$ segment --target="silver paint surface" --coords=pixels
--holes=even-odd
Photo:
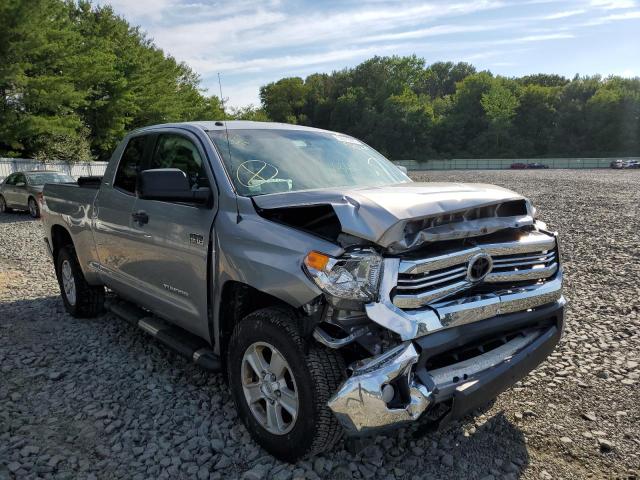
[[[375,243],[393,252],[400,252],[415,248],[425,242],[482,235],[506,228],[517,228],[534,223],[532,208],[527,200],[528,214],[514,217],[496,217],[450,224],[437,227],[437,231],[425,232],[412,236],[405,234],[405,228],[408,222],[445,214],[449,214],[515,200],[526,200],[521,195],[501,187],[482,184],[408,182],[378,187],[355,188],[321,189],[256,196],[253,200],[259,208],[266,209],[320,205],[331,205],[335,211],[342,227],[343,232]]]

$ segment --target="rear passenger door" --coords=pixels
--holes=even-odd
[[[133,213],[143,220],[135,223],[133,228],[137,231],[135,254],[137,260],[132,274],[145,285],[146,290],[153,293],[150,304],[144,305],[159,315],[204,338],[208,338],[207,291],[208,247],[215,210],[215,206],[143,199],[137,198]],[[185,173],[192,187],[208,187],[213,190],[214,182],[202,145],[193,134],[179,130],[158,134],[147,169],[166,168],[178,168]]]

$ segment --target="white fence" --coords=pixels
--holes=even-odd
[[[505,169],[509,169],[512,164],[517,163],[523,164],[534,163],[539,163],[545,165],[550,168],[571,169],[582,169],[609,168],[612,161],[619,159],[625,161],[633,160],[638,161],[640,157],[613,157],[611,158],[535,158],[527,159],[523,158],[505,159],[434,159],[421,162],[414,160],[394,160],[395,164],[404,166],[409,170],[466,170]]]
[[[108,162],[87,162],[77,163],[55,162],[39,162],[35,160],[25,159],[0,158],[0,181],[12,173],[20,171],[41,170],[53,170],[69,174],[75,178],[82,176],[102,176],[106,169]]]

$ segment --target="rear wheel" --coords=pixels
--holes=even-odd
[[[298,331],[294,312],[279,308],[267,308],[252,313],[236,325],[229,344],[227,361],[230,387],[240,416],[255,440],[266,450],[278,458],[288,461],[293,461],[303,456],[329,450],[341,437],[342,429],[327,405],[330,396],[336,391],[344,377],[344,364],[342,358],[334,351],[314,345],[306,345]]]
[[[56,259],[56,272],[61,294],[65,308],[72,316],[80,318],[95,317],[101,313],[104,305],[104,288],[101,286],[92,286],[87,283],[80,267],[74,250],[72,246],[66,246],[60,249]]]
[[[31,217],[34,218],[39,218],[40,216],[40,210],[38,205],[36,201],[33,197],[30,197],[28,201],[28,209]]]
[[[12,209],[8,207],[5,199],[1,194],[0,196],[0,213],[9,213],[13,210]]]

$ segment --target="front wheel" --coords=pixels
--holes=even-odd
[[[249,315],[236,325],[229,344],[227,360],[230,387],[240,416],[254,439],[266,450],[278,458],[287,461],[293,461],[307,455],[329,450],[341,437],[342,429],[327,405],[329,398],[338,388],[344,377],[344,364],[342,358],[334,351],[314,345],[306,346],[297,329],[295,314],[287,309],[275,308],[265,308]]]
[[[93,286],[88,284],[80,267],[74,248],[71,246],[66,246],[61,248],[56,258],[56,273],[65,309],[73,316],[79,318],[95,317],[101,313],[104,305],[104,288],[101,286]]]
[[[40,216],[40,210],[38,205],[36,201],[33,197],[30,197],[28,203],[28,207],[29,213],[32,218],[39,218]]]

